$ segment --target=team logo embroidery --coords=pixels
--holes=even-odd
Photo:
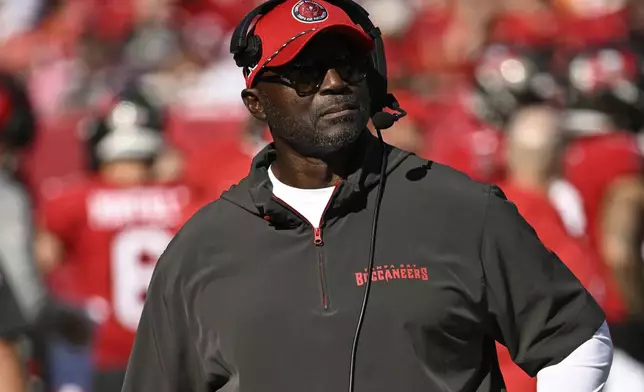
[[[328,13],[326,9],[320,4],[316,2],[308,0],[302,0],[297,3],[293,8],[292,12],[295,19],[302,22],[307,23],[314,23],[323,21],[328,18]]]
[[[372,282],[377,282],[381,281],[388,282],[394,280],[417,280],[428,281],[428,271],[426,267],[419,267],[416,265],[402,264],[398,267],[393,265],[375,266],[372,272]],[[367,268],[363,272],[359,272],[355,273],[355,277],[357,286],[365,285],[368,279]]]

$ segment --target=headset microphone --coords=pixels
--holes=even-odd
[[[389,94],[387,96],[388,102],[387,106],[399,113],[395,114],[382,111],[376,112],[372,117],[372,122],[374,126],[377,130],[384,130],[390,128],[394,123],[407,115],[407,112],[401,108],[399,104],[393,95]]]
[[[379,130],[389,129],[394,124],[397,119],[395,115],[390,113],[384,112],[377,112],[372,118],[372,122],[375,128]]]
[[[405,111],[400,108],[396,110],[399,111],[399,114],[394,114],[382,111],[375,114],[372,118],[372,123],[377,130],[384,130],[389,128],[394,125],[394,123],[407,115]]]

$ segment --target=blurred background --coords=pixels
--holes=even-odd
[[[118,391],[152,267],[174,232],[195,211],[247,174],[252,156],[271,139],[265,127],[251,120],[239,96],[245,82],[228,51],[230,35],[239,20],[261,0],[2,0],[0,10],[0,187],[20,187],[30,212],[23,223],[29,229],[31,258],[52,298],[86,315],[88,328],[68,323],[64,333],[29,334],[29,340],[18,340],[33,391]],[[644,118],[644,0],[360,0],[385,36],[390,88],[410,115],[384,134],[387,141],[429,159],[456,167],[479,181],[499,183],[549,248],[558,254],[605,309],[617,351],[608,391],[644,391],[644,277],[642,259],[644,196],[641,170]],[[508,352],[498,346],[509,391],[535,391],[535,382],[512,365]],[[132,229],[129,219],[146,223],[144,229]]]

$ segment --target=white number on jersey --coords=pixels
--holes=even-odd
[[[549,191],[549,198],[558,212],[563,221],[568,233],[575,237],[581,237],[586,233],[587,227],[587,220],[583,204],[583,199],[576,187],[566,180],[562,179],[556,179],[551,185]]]
[[[116,319],[125,327],[133,331],[137,328],[142,311],[146,293],[156,262],[172,238],[172,234],[166,230],[155,227],[138,227],[124,230],[117,235],[112,243],[111,256],[111,274],[113,285],[112,301]]]

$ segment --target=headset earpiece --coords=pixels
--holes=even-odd
[[[234,31],[231,41],[230,50],[238,66],[244,68],[249,68],[255,66],[261,57],[262,52],[261,39],[252,34],[254,24],[258,18],[269,12],[277,6],[286,0],[270,0],[265,2],[249,13],[239,24]]]
[[[250,68],[254,67],[258,63],[261,58],[262,54],[262,44],[261,40],[258,36],[251,34],[247,37],[245,49],[241,52],[237,53],[233,56],[237,66],[244,68]]]

